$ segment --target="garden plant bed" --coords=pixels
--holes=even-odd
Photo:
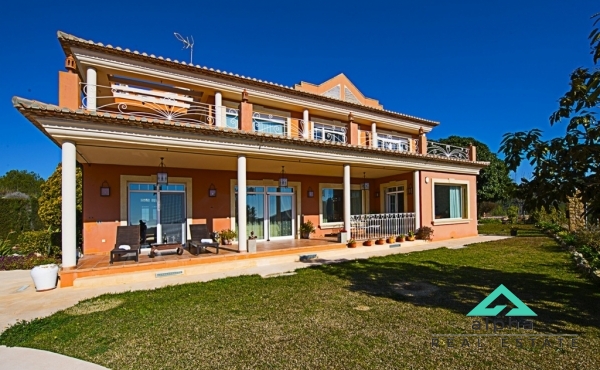
[[[39,348],[87,360],[110,368],[161,369],[167,364],[171,368],[418,368],[483,368],[600,369],[600,319],[596,313],[600,303],[600,292],[595,284],[580,275],[569,255],[554,241],[528,225],[518,225],[531,234],[493,242],[471,245],[457,250],[441,249],[326,265],[298,270],[296,275],[263,279],[258,276],[248,276],[167,287],[155,290],[103,295],[83,302],[49,317],[15,325],[0,335],[0,345]],[[462,339],[454,341],[454,347],[431,348],[432,335],[470,333],[473,319],[465,315],[501,283],[537,313],[534,326],[535,333],[567,333],[579,335],[575,350],[566,345],[557,349],[557,340],[551,340],[551,346],[543,347],[540,339],[532,349],[528,339],[522,349],[516,347],[514,340],[505,342],[508,348],[502,348],[498,338],[484,339],[480,349],[472,339],[469,347],[462,347]],[[199,354],[197,350],[208,342],[217,344]],[[515,328],[501,332],[507,334],[519,333]]]

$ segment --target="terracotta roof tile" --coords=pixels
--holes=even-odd
[[[300,138],[291,139],[285,136],[262,133],[249,132],[228,128],[223,128],[206,125],[180,125],[182,123],[155,119],[150,121],[144,118],[83,110],[79,109],[75,111],[67,108],[14,96],[12,100],[14,106],[53,141],[58,144],[51,136],[47,134],[37,120],[38,116],[52,116],[70,119],[93,121],[124,126],[132,125],[144,128],[149,128],[184,131],[207,135],[213,135],[229,137],[242,137],[250,139],[261,140],[267,139],[272,142],[287,143],[293,142],[298,145],[315,147],[340,149],[356,152],[380,153],[388,156],[399,157],[427,159],[442,163],[458,163],[474,167],[482,168],[488,166],[489,162],[478,161],[474,162],[468,160],[432,155],[428,154],[424,155],[410,152],[400,152],[389,149],[373,148],[343,143],[333,143],[323,140],[316,140]]]

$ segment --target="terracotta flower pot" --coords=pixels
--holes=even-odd
[[[368,240],[362,243],[364,244],[362,245],[367,246],[371,246],[373,245],[373,241],[372,240]]]
[[[396,242],[403,242],[405,241],[405,237],[403,236],[399,236],[396,238]]]
[[[374,243],[378,245],[383,245],[385,243],[384,239],[379,239]]]
[[[349,244],[348,242],[348,247],[351,248],[355,248],[357,247],[357,243],[355,242],[350,242]]]
[[[408,236],[407,239],[409,241],[415,241],[415,236]]]
[[[388,238],[387,239],[387,243],[390,244],[395,242],[395,238],[391,237],[390,237]]]

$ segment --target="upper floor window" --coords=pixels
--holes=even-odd
[[[346,128],[342,126],[321,123],[313,122],[313,133],[312,138],[315,140],[324,140],[328,141],[346,143]]]
[[[390,134],[381,133],[377,132],[377,144],[378,148],[388,149],[392,150],[401,151],[410,151],[410,146],[409,139],[404,137],[399,136]]]

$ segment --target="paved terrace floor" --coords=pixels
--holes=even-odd
[[[140,253],[138,264],[142,264],[153,263],[158,266],[160,262],[175,261],[190,261],[197,260],[214,259],[218,256],[228,256],[241,254],[236,250],[238,245],[229,245],[225,246],[220,246],[219,253],[217,256],[215,248],[209,247],[206,251],[196,255],[190,253],[186,246],[182,255],[177,255],[174,251],[159,251],[155,257],[150,258],[148,254]],[[339,244],[336,237],[323,237],[319,238],[265,241],[257,242],[257,253],[280,251],[284,252],[287,250]],[[110,265],[110,257],[107,255],[86,255],[79,259],[76,269],[81,270],[108,268],[118,268],[121,266],[136,265],[135,259],[128,257],[124,257]]]
[[[204,269],[196,273],[115,285],[103,285],[99,286],[62,288],[44,292],[36,292],[28,270],[0,271],[0,333],[19,320],[31,320],[35,318],[47,316],[72,306],[82,300],[90,298],[107,293],[117,293],[129,291],[153,289],[169,285],[207,281],[227,277],[258,274],[264,277],[269,277],[293,271],[297,269],[319,264],[340,262],[349,260],[402,253],[407,253],[444,247],[453,248],[461,248],[469,244],[498,240],[506,238],[498,236],[480,236],[474,237],[432,242],[426,242],[420,241],[405,243],[400,247],[392,248],[388,245],[365,247],[325,250],[317,252],[318,258],[308,263],[298,261],[299,254],[293,254],[289,256],[269,256],[262,258],[255,258],[252,265],[241,266],[231,262],[221,262],[213,264],[217,269]]]

